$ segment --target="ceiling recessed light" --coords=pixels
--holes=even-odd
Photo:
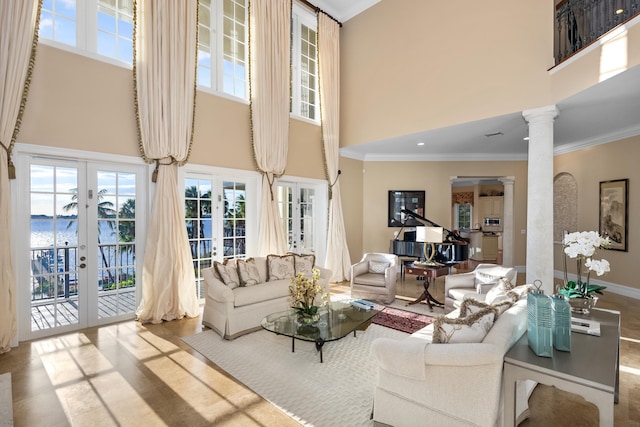
[[[619,15],[623,13],[624,11],[624,9],[620,8],[616,10],[615,13],[617,15]]]
[[[528,141],[529,139],[528,135],[527,137],[524,137],[523,140]]]
[[[418,142],[417,145],[419,146],[423,146],[426,144],[423,142]]]

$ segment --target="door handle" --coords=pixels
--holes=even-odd
[[[86,264],[84,263],[82,263],[78,266],[81,268],[85,268],[86,266]]]
[[[85,256],[81,256],[80,259],[80,261],[85,261],[86,259],[86,257]]]

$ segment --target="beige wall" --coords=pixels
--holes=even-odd
[[[527,161],[499,162],[358,162],[346,163],[343,158],[343,166],[364,169],[362,176],[362,213],[360,219],[362,226],[361,253],[355,253],[358,244],[351,228],[347,228],[352,258],[359,259],[364,252],[384,252],[389,250],[390,241],[399,228],[387,226],[388,190],[422,190],[426,191],[425,217],[447,228],[452,229],[451,191],[450,178],[454,176],[472,176],[476,177],[491,176],[515,176],[514,194],[515,248],[514,261],[515,265],[525,265],[526,236],[519,231],[526,228],[527,178]],[[358,208],[345,201],[345,217],[349,218],[357,226],[355,218],[358,214]]]
[[[27,105],[18,141],[24,143],[133,156],[139,156],[134,108],[132,71],[127,69],[41,44],[38,48],[37,60]],[[248,170],[256,169],[251,146],[248,104],[198,91],[195,118],[195,130],[190,163]],[[325,179],[320,127],[300,120],[290,119],[289,156],[285,173],[289,175]]]
[[[370,212],[363,211],[363,174],[364,162],[348,158],[340,157],[340,163],[341,175],[340,182],[342,197],[343,214],[350,257],[353,263],[361,259],[363,252],[363,234],[366,230],[363,225],[363,217],[369,216]]]
[[[637,189],[640,178],[640,169],[637,164],[637,160],[640,156],[640,136],[558,156],[554,160],[554,171],[556,175],[563,172],[572,174],[577,182],[578,206],[578,231],[599,230],[599,182],[620,179],[629,179],[629,192],[628,209],[629,217],[628,240],[628,252],[608,250],[599,250],[597,257],[607,259],[611,265],[611,272],[601,277],[592,277],[592,279],[605,281],[633,288],[640,289],[640,285],[637,280],[637,268],[636,263],[640,256],[640,248],[637,243],[640,239],[640,224],[636,218],[640,218],[640,194]],[[562,266],[561,250],[556,246],[555,269],[561,272]],[[570,263],[571,270],[575,271],[575,267]]]
[[[605,79],[613,72],[622,71],[640,63],[640,24],[604,46],[599,47],[568,65],[549,72],[553,66],[554,0],[525,1],[507,7],[503,1],[492,0],[472,2],[458,0],[443,2],[416,0],[383,1],[345,23],[341,33],[341,146],[345,147],[511,113],[556,103]]]

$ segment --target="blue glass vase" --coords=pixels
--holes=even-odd
[[[556,350],[571,352],[571,306],[568,300],[563,295],[554,295],[551,297],[553,330],[553,345]]]
[[[553,351],[553,342],[552,319],[551,299],[542,292],[540,280],[537,280],[533,282],[537,289],[527,294],[527,305],[528,317],[527,328],[528,342],[529,346],[537,356],[546,357],[552,357]]]

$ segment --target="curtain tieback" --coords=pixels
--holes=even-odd
[[[159,167],[159,166],[164,165],[162,166],[167,166],[178,163],[178,162],[173,156],[169,156],[164,158],[152,159],[155,160],[156,165],[152,174],[152,178],[151,179],[153,183],[157,183],[157,178]],[[170,162],[166,163],[167,159]]]
[[[334,181],[329,183],[329,188],[328,190],[329,200],[332,200],[333,196],[333,187],[337,182],[341,174],[341,170],[338,170]]]
[[[0,140],[0,144],[7,154],[8,178],[11,179],[16,179],[16,172],[14,163],[12,162],[12,158],[11,153],[7,147]]]

